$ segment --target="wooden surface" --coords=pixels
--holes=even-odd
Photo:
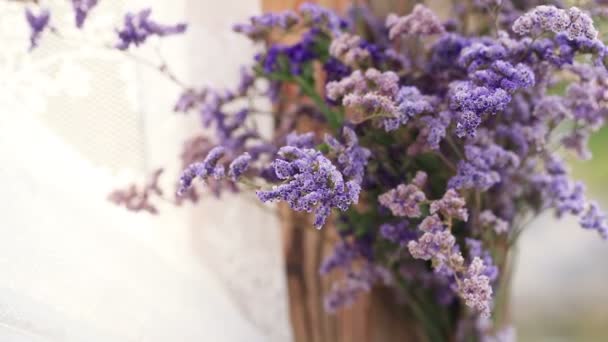
[[[325,312],[323,306],[323,297],[331,288],[332,277],[321,277],[318,272],[319,266],[324,257],[330,254],[337,237],[333,227],[327,226],[321,231],[314,229],[308,215],[293,212],[287,206],[280,207],[282,216],[285,265],[289,296],[290,318],[294,334],[295,342],[347,342],[424,341],[417,333],[405,309],[395,303],[393,294],[387,289],[374,289],[370,294],[362,295],[352,307],[332,315]],[[377,0],[370,4],[379,14],[393,11],[404,14],[409,7],[407,1]],[[263,11],[277,11],[296,8],[305,1],[263,0]],[[291,101],[297,101],[294,97],[295,89],[285,88],[277,108],[277,113],[285,113]],[[339,10],[345,10],[351,2],[346,0],[321,0],[316,3]],[[323,127],[314,127],[310,121],[300,121],[296,126],[298,131],[321,131]]]

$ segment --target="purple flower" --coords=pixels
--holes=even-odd
[[[343,175],[350,179],[351,179],[360,184],[362,183],[366,166],[371,155],[371,152],[366,148],[359,146],[357,135],[350,127],[344,127],[342,133],[344,144],[329,135],[326,135],[325,140],[330,149],[336,156],[337,163]]]
[[[366,262],[364,266],[357,270],[352,270],[346,275],[346,279],[339,283],[335,283],[330,293],[326,295],[324,302],[325,310],[330,313],[335,313],[338,309],[350,306],[361,292],[369,292],[374,284],[379,283],[383,283],[387,285],[391,283],[392,277],[389,271],[382,267]]]
[[[41,35],[46,29],[49,25],[50,19],[50,11],[47,9],[41,9],[36,15],[30,8],[26,8],[25,13],[26,19],[30,28],[31,32],[30,37],[30,51],[37,47]]]
[[[462,280],[458,284],[458,292],[465,301],[466,305],[478,311],[482,317],[489,317],[490,315],[492,299],[492,288],[490,284],[490,280],[484,273],[485,267],[481,258],[475,257],[471,263]]]
[[[314,148],[314,133],[310,132],[299,134],[293,132],[288,134],[286,138],[286,145],[301,148]]]
[[[506,221],[496,216],[491,210],[485,210],[480,213],[479,218],[479,222],[481,226],[493,229],[497,234],[503,234],[509,232],[509,223]]]
[[[419,132],[415,142],[408,147],[408,155],[414,155],[431,150],[439,150],[441,141],[446,137],[448,127],[451,122],[451,118],[452,116],[450,112],[445,111],[439,113],[435,116],[431,115],[422,116],[416,122]]]
[[[306,63],[308,63],[318,56],[315,49],[317,36],[321,32],[315,29],[311,29],[304,34],[299,42],[287,46],[279,44],[275,44],[271,45],[266,54],[259,56],[258,60],[260,61],[265,73],[271,74],[275,72],[289,72],[296,75],[301,74]],[[282,57],[286,58],[288,62],[289,70],[285,70]]]
[[[179,195],[183,195],[191,186],[193,181],[197,176],[204,180],[209,177],[212,176],[217,179],[223,178],[225,175],[225,170],[222,165],[218,165],[218,161],[224,156],[226,152],[225,148],[220,146],[213,148],[202,162],[197,162],[190,165],[183,171],[179,181],[180,186],[177,192]]]
[[[585,13],[576,7],[573,7],[567,10],[558,8],[550,5],[540,5],[523,15],[515,21],[512,28],[514,32],[520,35],[535,36],[542,34],[544,32],[565,33],[570,41],[579,38],[596,39],[598,32],[593,25],[593,20]]]
[[[474,136],[477,128],[480,124],[482,115],[487,114],[495,114],[498,112],[504,111],[506,107],[511,100],[511,96],[508,92],[501,88],[489,88],[482,86],[475,86],[472,82],[462,81],[456,81],[451,84],[450,95],[450,105],[451,109],[461,112],[461,115],[458,121],[457,128],[457,134],[461,137],[467,135]]]
[[[407,245],[408,242],[416,239],[416,233],[408,229],[409,223],[406,219],[394,224],[390,223],[386,223],[382,224],[379,228],[380,234],[383,238],[394,243],[401,245]]]
[[[325,275],[329,274],[333,270],[339,268],[349,268],[354,260],[360,257],[360,253],[358,249],[354,243],[350,243],[346,241],[341,241],[335,245],[333,253],[326,258],[321,265],[319,271],[320,275]]]
[[[409,185],[401,184],[385,193],[378,196],[378,202],[385,207],[389,209],[394,216],[415,218],[420,217],[421,214],[420,205],[426,201],[426,197],[424,193],[417,185],[410,183]]]
[[[469,258],[473,258],[478,257],[483,261],[484,265],[484,274],[489,278],[490,282],[494,282],[498,277],[498,268],[494,264],[493,259],[489,251],[484,249],[481,240],[470,238],[465,238],[465,243],[468,249]]]
[[[275,186],[270,190],[256,192],[259,199],[263,202],[279,200],[287,202],[294,211],[315,212],[314,226],[319,229],[323,226],[333,207],[343,211],[347,210],[351,205],[357,203],[361,185],[354,181],[345,181],[343,176],[330,160],[314,149],[301,148],[290,146],[284,146],[279,150],[278,154],[282,159],[275,160],[275,172],[279,178],[286,181],[280,185]]]
[[[383,120],[384,129],[387,131],[391,131],[396,129],[400,126],[407,124],[409,120],[423,113],[432,113],[434,109],[432,102],[434,100],[430,97],[422,95],[416,87],[410,86],[401,88],[395,97],[395,101],[397,105],[397,111],[394,116]]]
[[[347,22],[340,17],[333,11],[312,3],[303,3],[298,10],[303,19],[304,23],[315,28],[326,29],[336,35],[348,26]]]
[[[520,162],[519,157],[512,152],[506,150],[498,145],[494,144],[484,147],[469,145],[465,145],[465,152],[466,160],[461,160],[458,165],[457,174],[449,180],[448,184],[449,188],[460,189],[476,188],[480,190],[487,190],[501,180],[500,172],[504,172],[510,169],[518,167]]]
[[[235,183],[241,175],[249,168],[249,164],[252,158],[249,153],[246,152],[234,159],[229,166],[228,175]]]
[[[454,270],[451,264],[455,263],[456,259],[461,259],[460,253],[455,248],[456,240],[450,231],[446,230],[445,227],[437,215],[432,215],[425,218],[419,225],[419,229],[424,232],[417,240],[409,241],[407,245],[410,253],[415,259],[429,260],[433,260],[433,265],[436,270],[444,273],[449,270],[450,275]]]
[[[369,51],[361,47],[362,43],[361,37],[347,33],[341,33],[338,37],[333,39],[329,47],[329,54],[344,63],[345,65],[355,67],[364,64],[370,57]]]
[[[89,13],[97,4],[99,0],[72,0],[72,4],[75,14],[75,20],[77,28],[82,28],[87,17]]]
[[[114,46],[120,50],[126,50],[132,45],[138,46],[142,44],[151,36],[157,36],[162,37],[170,35],[184,33],[188,25],[181,23],[174,25],[162,25],[150,19],[151,9],[145,9],[135,13],[127,13],[124,18],[123,27],[116,31],[119,39],[119,42]]]
[[[430,213],[434,214],[438,212],[445,218],[452,218],[464,221],[468,221],[468,213],[465,200],[454,189],[448,189],[442,198],[438,200],[432,201],[430,207]]]
[[[278,13],[265,13],[258,16],[249,17],[249,23],[243,24],[237,24],[232,27],[234,31],[245,35],[255,41],[266,40],[273,29],[277,28],[283,30],[288,30],[297,24],[299,20],[296,14],[292,11],[286,11]]]
[[[580,225],[584,228],[598,231],[603,239],[608,239],[608,221],[606,215],[600,211],[598,204],[595,202],[591,202],[588,208],[580,218]]]
[[[400,17],[390,13],[386,20],[386,26],[389,31],[389,39],[392,40],[401,35],[416,35],[421,36],[439,34],[444,33],[444,28],[436,14],[424,5],[420,4],[416,4],[412,12],[408,15]]]

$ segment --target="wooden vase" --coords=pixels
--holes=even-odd
[[[333,280],[332,276],[320,276],[318,270],[323,259],[331,253],[337,237],[335,230],[329,224],[320,231],[313,228],[309,215],[294,212],[285,206],[281,206],[285,263],[289,299],[290,317],[295,342],[349,342],[426,341],[416,326],[415,322],[402,305],[397,304],[393,295],[388,289],[376,288],[370,292],[359,297],[354,305],[335,314],[326,313],[323,306],[324,295],[328,292]],[[406,13],[411,6],[409,1],[376,0],[366,4],[379,13],[393,12]],[[303,1],[263,0],[263,11],[278,11],[297,8]],[[347,0],[321,0],[316,3],[340,11],[344,10],[352,2]],[[295,89],[285,88],[281,97],[288,100],[280,101],[275,112],[281,113],[286,109]],[[324,127],[317,127],[310,121],[302,120],[295,125],[299,131],[321,131]],[[282,118],[277,116],[277,126]]]

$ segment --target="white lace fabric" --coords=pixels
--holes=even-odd
[[[109,32],[126,6],[120,1],[100,1],[83,33],[68,31],[66,41],[44,36],[39,50],[27,54],[28,33],[20,3],[0,2],[0,138],[0,188],[0,279],[0,341],[290,341],[278,222],[274,216],[246,199],[205,199],[199,204],[178,209],[160,204],[160,217],[129,213],[108,203],[105,198],[110,189],[142,176],[157,166],[169,165],[165,181],[171,185],[178,172],[178,155],[181,144],[198,122],[196,118],[185,118],[170,112],[179,90],[153,70],[134,64],[117,53],[86,42],[103,40],[97,32]],[[192,23],[186,36],[164,41],[162,52],[179,76],[190,84],[233,85],[238,76],[238,65],[250,61],[254,47],[229,31],[232,23],[260,11],[257,1],[171,1],[143,1],[152,8],[154,17],[169,22],[184,19]],[[68,1],[47,1],[54,7],[53,15],[65,28],[72,19]]]

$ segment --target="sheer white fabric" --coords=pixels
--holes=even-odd
[[[210,198],[198,205],[180,209],[160,204],[160,217],[129,213],[106,202],[108,190],[140,177],[156,167],[169,164],[166,181],[171,184],[178,171],[177,157],[182,141],[197,126],[197,118],[185,119],[170,112],[179,90],[153,71],[93,44],[70,44],[53,37],[45,37],[40,50],[27,54],[27,29],[20,4],[0,2],[0,114],[0,187],[4,190],[0,200],[0,327],[0,341],[290,341],[277,217],[244,199],[228,198],[220,202]],[[260,10],[257,1],[146,1],[141,2],[153,7],[154,17],[170,23],[184,18],[193,24],[185,37],[165,40],[161,51],[180,77],[191,84],[234,85],[239,65],[249,61],[254,47],[230,32],[230,25]],[[101,42],[98,32],[108,32],[125,8],[123,1],[101,1],[84,33],[68,32],[71,41]],[[65,1],[49,2],[54,8],[54,17],[61,21],[73,20]],[[145,57],[156,58],[152,50],[144,51]]]

